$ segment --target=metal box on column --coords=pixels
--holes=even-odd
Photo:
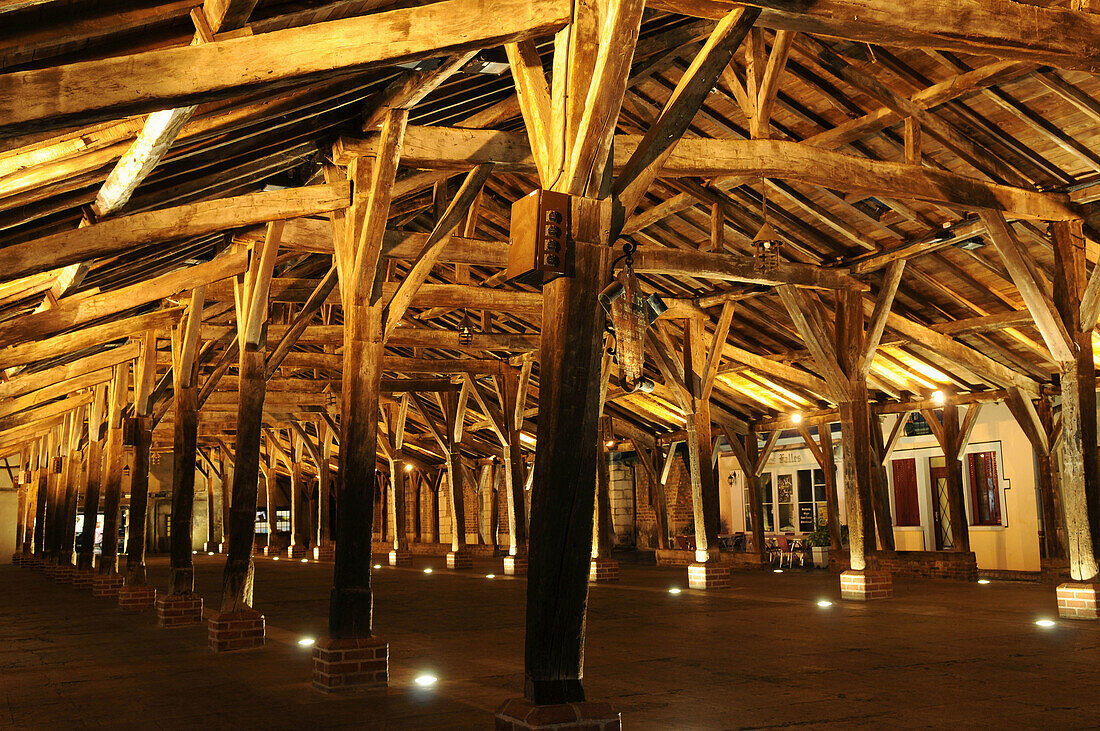
[[[507,274],[508,280],[539,287],[560,276],[572,276],[574,271],[574,246],[571,234],[570,199],[566,194],[545,190],[536,190],[514,203],[511,211],[509,256]]]

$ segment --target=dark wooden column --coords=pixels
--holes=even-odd
[[[691,318],[685,321],[684,338],[684,379],[691,407],[687,416],[687,442],[693,503],[697,561],[717,558],[719,518],[718,491],[712,467],[711,454],[712,445],[711,414],[709,395],[705,390],[707,360],[702,337],[703,322],[697,318]]]
[[[880,545],[883,550],[891,551],[895,550],[895,545],[889,495],[889,485],[885,466],[883,462],[884,436],[881,423],[881,416],[874,414],[870,414],[870,431],[872,439],[872,453],[874,458],[871,466],[872,486],[872,500]]]
[[[46,556],[49,563],[56,563],[60,547],[61,519],[60,512],[61,494],[63,487],[61,482],[64,463],[63,450],[68,438],[68,430],[71,425],[71,421],[67,417],[63,426],[57,428],[55,436],[49,452],[49,465],[47,482],[48,488],[48,496],[45,519],[46,529]]]
[[[46,515],[48,511],[49,495],[49,473],[51,466],[51,459],[52,443],[54,438],[52,429],[50,434],[41,438],[36,473],[36,515],[34,531],[34,555],[40,558],[44,558],[46,554]]]
[[[332,534],[330,501],[332,488],[332,474],[329,467],[329,459],[331,458],[332,440],[330,429],[327,424],[323,423],[319,426],[320,446],[322,463],[319,467],[318,488],[318,504],[317,541],[318,545],[324,547],[332,545]]]
[[[59,539],[58,564],[62,566],[72,566],[75,543],[75,526],[81,476],[81,455],[79,447],[83,426],[85,409],[81,406],[70,415],[71,425],[63,459],[63,489],[60,499]]]
[[[202,309],[204,304],[204,287],[199,287],[192,292],[186,318],[172,334],[173,365],[174,437],[173,489],[171,510],[169,591],[175,595],[187,595],[194,591],[193,534],[193,514],[198,428],[198,367],[196,355],[200,334]],[[214,518],[210,513],[208,523]]]
[[[149,468],[153,426],[151,397],[155,378],[156,354],[156,339],[154,330],[144,335],[134,383],[134,402],[135,416],[126,419],[125,429],[134,449],[134,456],[131,477],[130,505],[128,525],[126,579],[126,586],[146,586],[146,567],[145,563]]]
[[[1057,459],[1049,450],[1036,450],[1036,464],[1043,518],[1045,552],[1047,557],[1053,559],[1066,559],[1066,550],[1061,495],[1056,477]],[[1044,432],[1047,436],[1053,431],[1054,423],[1049,396],[1045,394],[1037,400],[1037,414]]]
[[[108,396],[107,432],[104,465],[103,496],[103,508],[104,518],[102,550],[98,570],[99,575],[112,575],[118,572],[118,545],[122,479],[125,457],[123,451],[123,424],[122,413],[129,396],[130,362],[115,366]]]
[[[526,364],[519,374],[512,368],[505,369],[498,387],[506,431],[502,449],[504,486],[508,510],[509,554],[519,558],[527,557],[527,519],[521,442],[520,435],[524,420],[523,415],[526,398],[526,385],[530,372],[530,364]]]
[[[607,442],[611,440],[612,426],[610,416],[601,416],[599,420],[596,473],[596,492],[594,524],[594,544],[592,554],[593,558],[610,559],[614,542],[614,528],[611,511],[610,492],[610,451]]]
[[[819,442],[823,458],[822,469],[824,473],[826,484],[826,505],[829,528],[831,548],[838,551],[841,549],[841,539],[839,509],[837,485],[837,473],[833,448],[831,424],[821,424],[819,428]]]
[[[88,421],[88,442],[87,465],[83,511],[83,527],[80,550],[77,559],[77,569],[84,571],[92,570],[94,566],[94,545],[99,506],[102,477],[103,445],[106,434],[106,423],[104,419],[108,396],[108,387],[106,383],[96,386]]]
[[[39,483],[41,468],[41,456],[44,449],[45,438],[38,438],[33,443],[29,452],[29,460],[24,466],[25,475],[28,481],[27,515],[26,519],[27,523],[22,546],[22,550],[25,555],[34,555],[37,549],[36,540],[36,534],[40,524],[39,509],[41,494]]]
[[[219,446],[218,450],[219,458],[219,465],[222,477],[221,486],[222,493],[221,498],[222,531],[221,542],[223,551],[227,551],[231,527],[231,501],[234,469],[234,463],[225,447]]]
[[[539,705],[585,700],[582,682],[583,651],[595,491],[602,330],[597,296],[609,274],[608,247],[578,242],[574,278],[560,278],[544,288],[538,429],[531,506],[525,666],[525,697]],[[600,235],[599,221],[600,202],[576,198],[574,212],[580,223],[578,241],[606,241],[607,234]]]

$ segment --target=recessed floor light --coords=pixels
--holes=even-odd
[[[307,647],[312,646],[316,643],[314,638],[307,637],[298,640],[297,644],[300,646]]]
[[[373,567],[375,569],[381,569],[383,565],[379,564],[374,564]]]
[[[301,563],[308,563],[308,559],[304,558],[302,560],[301,558]]]
[[[216,554],[213,552],[208,552],[207,555],[209,556],[213,556]]]
[[[680,594],[682,590],[678,587],[672,587],[667,591],[671,594],[676,595]]]
[[[422,572],[426,574],[430,574],[434,571],[430,568],[425,568]]]
[[[414,680],[415,684],[421,687],[429,687],[435,685],[439,679],[435,676],[430,674],[423,674],[418,676]]]
[[[825,608],[826,607],[831,607],[833,604],[833,602],[826,600],[820,600],[817,602],[817,606]]]
[[[978,579],[977,583],[982,585],[986,585],[991,583],[990,580],[982,578],[984,579]]]
[[[278,561],[280,557],[276,556],[271,560],[276,561]]]
[[[497,575],[493,574],[487,574],[485,577],[485,578],[490,579],[495,579]]]
[[[773,569],[773,573],[783,573],[783,570],[781,569]]]
[[[1051,628],[1056,625],[1055,621],[1048,619],[1040,619],[1035,622],[1037,626],[1045,628]]]

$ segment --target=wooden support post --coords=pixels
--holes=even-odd
[[[504,477],[503,483],[508,510],[509,554],[516,561],[525,561],[527,554],[526,496],[524,486],[522,451],[520,436],[523,423],[523,413],[526,399],[524,386],[530,373],[530,360],[520,374],[511,368],[504,370],[499,389],[505,434],[502,446]]]
[[[171,510],[169,593],[173,595],[190,595],[194,589],[193,538],[193,512],[198,430],[198,362],[196,356],[199,340],[205,289],[200,287],[193,290],[185,321],[172,331],[174,425],[174,441],[173,488]]]
[[[59,547],[58,524],[58,496],[61,465],[60,451],[63,443],[67,436],[66,431],[68,424],[59,427],[55,427],[52,433],[52,439],[49,444],[47,474],[46,482],[47,498],[45,516],[45,546],[44,555],[47,564],[55,564]]]
[[[693,317],[685,322],[684,337],[684,379],[691,405],[686,425],[696,544],[696,562],[701,563],[718,559],[718,544],[717,540],[719,520],[718,492],[713,473],[711,457],[711,414],[710,403],[704,392],[705,374],[707,360],[703,342],[703,321]]]
[[[35,529],[34,527],[34,554],[38,559],[43,560],[46,554],[46,515],[48,511],[49,493],[49,478],[54,430],[51,429],[48,435],[41,438],[37,471],[36,470],[37,495]]]
[[[1036,465],[1043,518],[1043,527],[1045,554],[1047,558],[1058,560],[1066,559],[1066,550],[1062,501],[1056,477],[1057,459],[1051,450],[1036,450]],[[1037,411],[1042,428],[1048,436],[1048,443],[1052,446],[1049,436],[1053,430],[1053,418],[1049,396],[1043,394],[1037,402]]]
[[[842,546],[836,474],[835,455],[834,457],[831,424],[820,424],[819,429],[819,442],[823,460],[821,465],[825,478],[827,520],[829,528],[830,540],[830,547],[834,550],[839,552]]]
[[[79,447],[84,421],[84,407],[79,407],[70,414],[71,423],[68,439],[65,449],[64,468],[64,489],[61,507],[60,540],[58,564],[71,570],[75,545],[75,529],[79,488],[81,481],[81,455]]]
[[[328,464],[332,454],[333,440],[330,428],[326,423],[321,423],[320,428],[322,463],[319,468],[318,497],[318,528],[317,543],[320,549],[326,549],[332,547],[331,509],[330,502],[332,487],[332,474]]]
[[[122,412],[128,400],[131,364],[127,362],[114,366],[108,397],[107,433],[105,453],[103,491],[103,509],[104,517],[102,550],[98,570],[99,576],[111,576],[117,574],[118,564],[117,560],[122,474],[124,465]]]
[[[1067,346],[1073,359],[1059,364],[1062,393],[1062,490],[1071,578],[1079,582],[1093,582],[1098,576],[1097,557],[1100,553],[1100,477],[1096,454],[1097,434],[1095,372],[1091,327],[1084,329],[1081,316],[1081,302],[1085,287],[1085,253],[1081,222],[1051,222],[1055,254],[1053,303],[1060,325],[1069,333]]]
[[[151,396],[155,380],[156,362],[156,340],[155,331],[148,331],[142,338],[134,383],[134,416],[126,419],[126,429],[134,447],[127,546],[126,586],[146,586],[146,527],[150,454],[152,435]],[[191,466],[193,471],[193,457]]]
[[[88,467],[85,476],[84,499],[84,530],[80,537],[80,551],[77,557],[77,571],[90,572],[96,561],[96,526],[99,516],[99,492],[102,481],[103,453],[103,440],[107,435],[105,419],[107,410],[107,383],[96,386],[95,396],[88,411]]]
[[[875,458],[870,466],[871,478],[872,500],[879,539],[879,544],[882,549],[888,551],[895,551],[895,545],[888,492],[889,486],[883,456],[885,449],[885,442],[881,422],[881,416],[876,414],[870,414],[870,433],[872,440],[873,454]]]
[[[970,551],[969,536],[969,521],[966,514],[961,462],[958,459],[960,430],[957,405],[948,401],[942,409],[942,422],[933,410],[923,409],[922,414],[932,429],[945,455],[945,472],[948,494],[948,508],[951,530],[952,550],[962,552]],[[948,393],[947,399],[951,398]]]

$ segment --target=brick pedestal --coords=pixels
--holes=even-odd
[[[729,565],[714,562],[694,563],[688,565],[688,583],[690,588],[697,589],[725,589],[731,587],[731,574]]]
[[[503,559],[503,574],[512,576],[521,575],[526,575],[528,566],[528,560],[524,557],[508,556]]]
[[[309,549],[305,546],[299,545],[289,546],[287,550],[287,554],[290,559],[299,560],[303,558],[308,558],[310,553]]]
[[[600,702],[587,702],[537,706],[523,698],[508,700],[498,711],[495,716],[495,730],[500,731],[532,731],[538,729],[549,729],[560,730],[575,729],[589,731],[619,731],[621,727],[620,715],[609,704]]]
[[[892,578],[889,573],[865,570],[861,571],[850,570],[841,573],[841,598],[848,600],[863,601],[893,598]]]
[[[56,560],[48,559],[43,559],[40,569],[45,576],[52,579],[57,571],[60,567],[56,562]]]
[[[1066,582],[1057,587],[1057,601],[1059,616],[1066,619],[1094,620],[1098,618],[1098,593],[1100,593],[1100,584],[1092,583]]]
[[[407,551],[401,551],[391,550],[388,555],[388,561],[390,566],[407,566],[412,564],[412,554]]]
[[[75,565],[69,564],[63,564],[56,567],[52,572],[51,577],[55,582],[63,584],[71,584],[73,575],[75,573],[76,569]]]
[[[23,568],[34,570],[38,570],[41,565],[40,559],[32,554],[29,554],[24,556],[19,565]]]
[[[273,556],[278,554],[278,551],[271,546],[265,545],[262,550],[262,554],[265,556]]]
[[[312,650],[313,664],[313,687],[326,692],[352,691],[386,687],[388,683],[388,643],[376,637],[355,639],[343,639],[323,638],[317,641]]]
[[[124,586],[118,591],[119,604],[119,608],[124,611],[143,611],[153,608],[157,597],[157,591],[154,587],[148,586]]]
[[[158,625],[164,628],[172,628],[197,625],[202,623],[202,615],[203,601],[200,595],[192,594],[163,594],[157,597],[155,603]]]
[[[13,553],[11,561],[12,565],[21,565],[24,557],[24,553],[18,551]]]
[[[473,559],[472,554],[466,551],[452,552],[447,553],[446,560],[447,568],[453,570],[468,570],[473,568]]]
[[[265,640],[265,616],[253,609],[236,612],[215,612],[208,620],[208,637],[211,648],[216,652],[241,651],[263,647]]]
[[[324,561],[333,561],[335,557],[335,546],[331,544],[326,546],[317,546],[313,548],[313,555],[315,560]]]
[[[95,579],[97,575],[95,569],[78,570],[73,574],[72,581],[73,587],[78,590],[91,590]]]
[[[205,543],[205,551],[208,553],[212,552],[215,553],[221,553],[222,549],[222,542],[217,542],[209,541]]]
[[[92,586],[93,596],[97,598],[116,598],[124,582],[123,576],[116,574],[109,575],[98,575],[94,578]]]
[[[591,560],[589,582],[613,582],[619,580],[619,562],[615,560],[606,558],[596,558]]]

